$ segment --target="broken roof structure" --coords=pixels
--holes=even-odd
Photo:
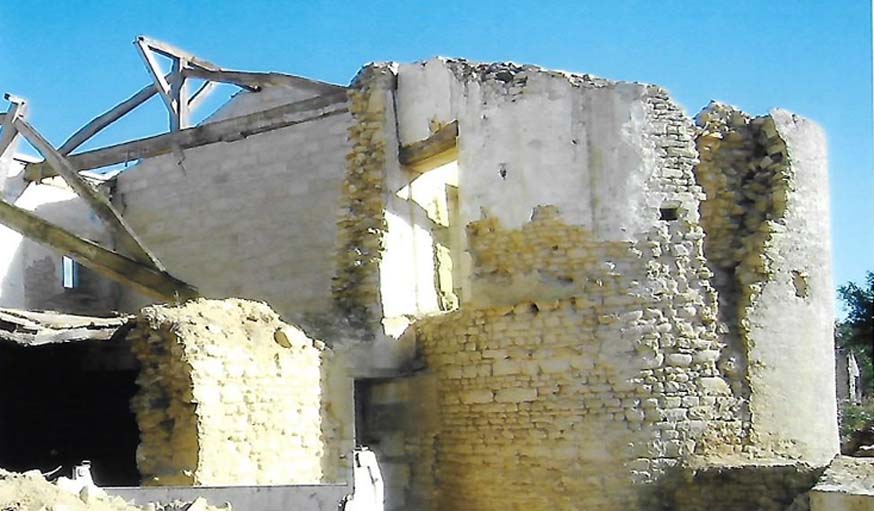
[[[140,37],[135,41],[153,83],[87,124],[56,149],[25,119],[25,102],[12,98],[0,135],[5,150],[19,133],[43,155],[45,161],[11,164],[0,222],[52,251],[7,233],[0,306],[71,311],[87,293],[89,314],[118,310],[133,314],[123,338],[108,342],[128,355],[93,366],[83,379],[105,377],[127,392],[117,403],[134,403],[117,427],[133,437],[99,463],[118,466],[150,485],[262,485],[352,482],[354,447],[370,446],[383,472],[386,509],[471,509],[736,510],[760,505],[782,510],[803,498],[838,451],[834,379],[827,170],[823,133],[814,123],[780,109],[755,118],[724,104],[711,104],[693,121],[661,87],[506,63],[482,64],[442,57],[409,64],[367,64],[347,88],[279,73],[232,72],[162,42]],[[170,129],[167,134],[76,152],[87,139],[156,94],[168,109]],[[189,113],[218,81],[244,90],[199,126],[191,126]],[[81,172],[136,160],[137,164],[96,187]],[[30,313],[7,313],[17,318],[8,331],[40,336]],[[48,463],[34,439],[30,458]],[[158,56],[171,60],[169,73],[158,65]],[[187,89],[194,79],[205,81],[193,94]]]
[[[29,346],[36,346],[44,344],[68,342],[83,340],[108,340],[119,334],[123,337],[124,333],[118,330],[128,322],[129,317],[122,315],[104,318],[88,317],[51,312],[38,312],[23,310],[0,308],[0,340],[13,342]]]

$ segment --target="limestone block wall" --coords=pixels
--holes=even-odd
[[[688,467],[675,483],[667,500],[668,509],[679,511],[732,511],[752,509],[759,511],[805,511],[812,510],[809,492],[825,469],[823,466],[794,461],[751,463],[747,462],[735,463],[727,459],[724,463],[700,467]]]
[[[339,419],[331,414],[331,396],[325,385],[330,351],[295,327],[281,322],[277,314],[264,304],[235,299],[219,301],[201,299],[178,307],[154,306],[143,309],[128,337],[142,369],[137,382],[141,388],[132,403],[142,435],[136,458],[145,485],[223,485],[308,484],[341,480]]]
[[[62,264],[63,254],[45,245],[36,242],[0,224],[0,306],[42,310],[56,310],[82,314],[103,314],[114,309],[119,287],[112,281],[81,265],[78,269],[78,286],[70,289],[63,287]],[[5,200],[85,238],[112,248],[112,237],[85,201],[79,197],[58,177],[23,187],[21,176],[24,167],[13,162],[0,161],[0,175],[8,171],[10,175],[8,195]]]
[[[132,227],[174,275],[196,286],[205,296],[220,298],[233,296],[266,301],[288,321],[315,323],[332,310],[331,282],[336,238],[336,213],[346,166],[344,158],[348,152],[347,130],[352,120],[343,102],[322,109],[322,118],[233,141],[187,149],[182,156],[170,154],[144,160],[118,177],[114,201]],[[275,91],[263,98],[259,93],[241,94],[215,117],[236,115],[275,106],[284,98],[285,104],[302,99],[296,90],[288,90],[278,99]],[[119,306],[126,310],[136,311],[148,301],[125,289]]]
[[[710,307],[692,291],[652,299],[639,286],[647,277],[645,256],[631,243],[593,243],[585,230],[542,219],[523,228],[553,246],[559,239],[567,241],[552,259],[577,275],[587,274],[586,286],[573,296],[484,308],[473,308],[416,322],[424,358],[438,377],[439,440],[437,477],[439,492],[437,508],[496,509],[520,502],[532,509],[643,509],[658,503],[656,484],[688,456],[725,454],[739,450],[744,428],[738,418],[738,403],[716,365],[721,347],[713,334],[700,326]],[[515,231],[497,231],[490,246],[511,246]],[[581,259],[566,255],[568,246],[582,247],[587,255]],[[537,248],[515,252],[517,259],[536,252]],[[671,248],[670,237],[657,245]],[[681,270],[672,280],[691,275]]]
[[[716,187],[700,170],[693,123],[661,88],[507,64],[476,64],[457,60],[437,59],[399,67],[396,96],[399,141],[408,144],[427,137],[434,126],[458,120],[458,194],[468,257],[460,311],[420,319],[413,324],[425,364],[438,383],[435,428],[409,441],[410,448],[429,445],[434,485],[412,482],[431,489],[432,508],[641,509],[675,505],[700,510],[713,493],[684,492],[690,462],[713,468],[737,466],[738,480],[756,480],[768,491],[767,506],[779,506],[807,485],[809,470],[786,476],[772,458],[788,458],[792,447],[801,447],[795,456],[822,467],[832,446],[829,430],[803,447],[801,426],[786,409],[779,418],[763,412],[778,395],[784,407],[793,406],[792,383],[800,373],[819,381],[832,364],[812,361],[800,368],[776,354],[781,350],[797,350],[784,344],[776,303],[796,294],[784,286],[770,287],[776,301],[741,322],[736,310],[768,289],[761,270],[772,257],[795,262],[806,237],[824,232],[816,221],[821,205],[805,209],[783,249],[765,242],[759,227],[790,205],[794,184],[774,151],[724,152],[755,172],[754,183],[726,180]],[[719,249],[704,251],[710,233],[732,263],[749,269],[741,280],[725,270]],[[410,169],[396,168],[387,160],[384,167],[388,189],[409,181]],[[800,294],[811,291],[811,269],[785,272]],[[819,425],[834,421],[834,411],[809,403]],[[817,351],[831,340],[828,332],[817,330],[807,345]],[[756,497],[738,490],[732,505],[756,506]],[[812,175],[822,176],[815,153],[802,158]],[[804,400],[834,401],[803,385]],[[816,318],[827,306],[814,297],[807,311]],[[809,126],[792,117],[800,138],[813,136]],[[745,343],[740,329],[768,331]],[[770,134],[752,146],[770,148],[778,141]],[[747,234],[738,234],[734,218],[740,218]]]
[[[471,258],[471,300],[455,313],[418,320],[415,326],[423,356],[439,383],[434,508],[495,509],[517,505],[535,509],[648,509],[665,503],[664,490],[687,458],[734,455],[742,452],[746,430],[741,418],[743,401],[732,391],[731,378],[718,367],[724,346],[717,334],[716,293],[710,285],[697,209],[701,194],[691,171],[695,160],[691,124],[659,87],[610,88],[605,83],[580,78],[575,104],[600,108],[600,119],[615,119],[615,123],[587,125],[568,135],[588,142],[590,153],[608,152],[594,143],[609,136],[609,129],[624,130],[611,157],[591,159],[579,179],[593,183],[603,194],[582,195],[580,204],[565,213],[566,190],[554,188],[554,202],[532,207],[528,221],[516,226],[519,202],[510,203],[506,211],[494,205],[483,206],[483,218],[467,223],[467,250]],[[460,139],[459,194],[469,201],[462,209],[475,208],[478,200],[495,201],[497,184],[485,192],[473,184],[502,178],[465,165],[465,140]],[[525,102],[525,81],[546,79],[522,71],[513,79],[516,101]],[[541,169],[516,165],[516,180],[529,183]],[[497,154],[503,146],[486,131],[471,136],[495,145],[485,154]],[[548,198],[546,188],[523,192],[522,202]],[[627,207],[640,216],[608,218],[607,212]],[[608,195],[606,190],[623,182],[624,194]],[[605,97],[611,97],[615,111],[604,110]],[[607,197],[623,197],[610,205]]]
[[[855,458],[843,456],[837,456],[816,484],[810,494],[811,511],[869,511],[874,510],[874,462],[869,458]]]

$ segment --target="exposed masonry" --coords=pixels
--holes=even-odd
[[[705,253],[715,272],[714,284],[719,290],[720,316],[726,327],[723,333],[732,349],[723,364],[724,371],[732,374],[736,393],[748,399],[751,392],[747,366],[751,351],[757,341],[750,335],[749,318],[764,285],[773,277],[771,240],[775,232],[784,231],[784,215],[794,176],[785,144],[776,131],[774,121],[769,115],[753,118],[733,107],[713,102],[695,118],[700,130],[696,139],[701,161],[694,171],[708,197],[701,205],[702,223],[706,229]],[[806,276],[793,270],[793,282],[797,296],[805,297],[809,291]]]
[[[133,403],[142,436],[136,459],[145,485],[295,484],[332,480],[337,476],[339,455],[336,443],[336,418],[331,416],[323,387],[323,373],[330,354],[321,342],[310,339],[297,328],[282,323],[274,312],[262,304],[240,300],[213,301],[201,300],[178,307],[155,306],[143,310],[128,337],[142,369],[138,378],[140,390]]]
[[[435,379],[397,380],[398,385],[435,398],[434,414],[411,429],[392,430],[390,438],[405,435],[403,457],[394,446],[383,458],[393,466],[401,466],[410,486],[405,493],[395,488],[388,505],[490,510],[522,505],[527,509],[655,509],[665,505],[687,510],[707,509],[717,494],[737,508],[754,505],[780,510],[811,486],[817,474],[812,466],[770,465],[794,442],[755,435],[748,404],[751,384],[745,371],[749,353],[727,333],[735,331],[753,341],[726,312],[722,292],[741,309],[753,301],[769,277],[763,255],[768,236],[762,225],[781,215],[788,163],[767,119],[746,122],[754,132],[751,152],[728,152],[752,170],[749,176],[715,186],[709,154],[698,160],[702,139],[692,122],[659,86],[641,86],[637,101],[644,116],[635,139],[643,162],[651,162],[651,172],[625,197],[590,196],[593,228],[604,233],[611,202],[629,201],[642,217],[623,231],[626,240],[602,239],[591,230],[568,222],[561,207],[546,203],[532,208],[529,221],[518,228],[504,228],[499,211],[481,208],[482,219],[467,223],[466,249],[472,261],[468,278],[473,297],[457,311],[417,320],[413,325],[424,362]],[[552,95],[567,83],[588,102],[588,91],[611,95],[617,83],[520,66],[499,64],[477,65],[450,59],[445,65],[463,92],[476,91],[484,105],[524,103],[534,80],[550,83]],[[465,190],[464,172],[481,172],[465,165],[463,147],[459,161],[461,199],[477,200],[477,190]],[[494,179],[506,180],[521,172],[537,172],[509,164],[499,165]],[[737,268],[736,299],[720,278],[729,264]],[[460,143],[474,139],[483,127],[466,125],[459,121]],[[719,230],[720,211],[728,205],[740,219]],[[720,477],[709,475],[728,465],[737,484],[723,487]],[[805,294],[809,285],[801,272],[792,275],[797,294]],[[704,464],[702,470],[687,467],[692,459]],[[730,256],[720,253],[719,244],[731,248]]]
[[[282,318],[313,320],[329,350],[264,308],[245,302],[198,302],[180,309],[146,308],[130,338],[142,366],[136,409],[141,430],[140,470],[149,483],[290,483],[348,479],[348,451],[354,436],[374,449],[385,472],[387,509],[560,510],[633,511],[807,508],[803,494],[837,450],[832,382],[827,181],[822,133],[815,125],[781,110],[756,119],[725,105],[712,104],[693,122],[660,87],[505,63],[479,64],[451,58],[411,64],[368,64],[348,90],[349,116],[279,129],[240,140],[188,150],[182,165],[168,156],[153,158],[121,176],[117,200],[147,243],[173,268],[212,297],[232,294],[275,301]],[[397,148],[422,142],[449,125],[457,126],[452,219],[449,214],[447,180],[416,180],[434,169],[402,166]],[[415,189],[438,206],[409,203],[399,191]],[[249,187],[233,197],[221,190],[229,183]],[[411,254],[420,259],[400,270],[394,266]],[[354,418],[353,387],[364,409]],[[324,212],[337,210],[326,230]]]
[[[347,171],[342,187],[337,224],[338,242],[336,266],[337,270],[332,287],[334,302],[340,316],[346,319],[353,328],[361,330],[367,336],[379,314],[378,269],[383,234],[386,228],[384,214],[383,181],[385,158],[385,102],[384,89],[391,87],[394,77],[385,69],[370,67],[363,70],[356,78],[349,92],[350,110],[355,121],[348,131],[348,137],[353,146],[347,156]]]
[[[482,230],[487,220],[470,227],[471,250],[483,270],[508,276],[538,257],[546,270],[560,275],[565,297],[455,313],[416,323],[427,363],[438,375],[441,450],[450,469],[438,471],[442,498],[436,507],[454,507],[473,498],[478,510],[520,501],[535,509],[612,505],[632,506],[654,504],[625,480],[641,484],[655,482],[687,455],[739,450],[743,432],[737,417],[737,402],[716,366],[721,347],[715,338],[713,306],[692,287],[680,292],[677,284],[699,278],[692,272],[646,265],[648,260],[666,260],[686,242],[681,230],[666,227],[649,238],[644,248],[632,243],[595,242],[585,230],[565,225],[554,211],[537,211],[532,222],[518,231],[503,231],[493,225]],[[552,480],[555,493],[538,490],[545,480]],[[710,330],[700,328],[703,318],[709,318]],[[492,261],[516,261],[521,264],[496,265]],[[656,300],[647,296],[656,287]],[[703,264],[698,243],[698,265]],[[493,479],[500,472],[500,484]]]
[[[669,509],[676,511],[733,511],[749,509],[760,511],[805,511],[810,509],[810,498],[807,493],[813,486],[824,471],[824,467],[801,463],[775,464],[755,467],[740,465],[734,466],[729,462],[722,466],[713,466],[702,468],[691,468],[675,478],[675,482],[668,499]],[[832,509],[824,506],[823,510]]]

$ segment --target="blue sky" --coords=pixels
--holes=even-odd
[[[136,35],[145,34],[174,44],[228,68],[281,71],[346,84],[364,62],[384,60],[411,61],[438,55],[465,57],[482,61],[507,60],[599,75],[607,78],[658,83],[668,89],[692,115],[714,98],[758,115],[778,105],[819,122],[829,137],[835,282],[860,281],[866,270],[874,270],[874,173],[872,169],[871,4],[868,0],[691,2],[685,1],[467,1],[414,2],[240,1],[128,2],[123,1],[0,1],[0,90],[28,98],[32,123],[57,145],[88,120],[149,82],[131,42]],[[157,97],[93,141],[94,146],[165,131],[167,118]],[[207,109],[222,101],[219,95]]]

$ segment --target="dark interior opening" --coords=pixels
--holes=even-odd
[[[62,465],[61,474],[69,477],[72,467],[86,460],[90,460],[95,484],[107,486],[139,485],[140,478],[136,465],[136,452],[139,434],[135,416],[130,408],[130,401],[136,391],[135,379],[139,370],[126,345],[104,341],[88,341],[27,347],[0,341],[0,467],[17,471],[38,469],[45,473]]]
[[[660,220],[665,221],[674,221],[678,220],[679,216],[679,207],[661,207],[660,210]]]
[[[355,446],[359,448],[370,444],[373,440],[369,432],[367,416],[366,412],[370,406],[370,393],[371,381],[367,379],[356,379],[354,382],[354,428]]]

